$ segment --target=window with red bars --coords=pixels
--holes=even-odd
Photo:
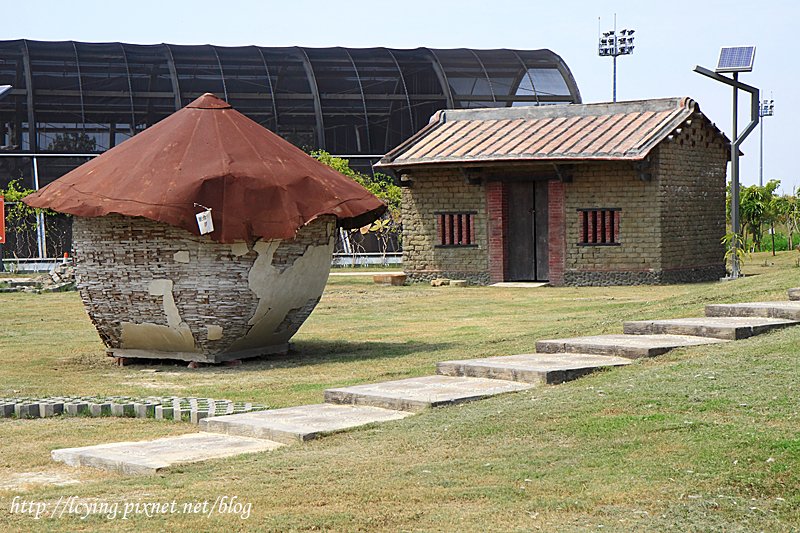
[[[439,212],[435,213],[437,222],[438,246],[472,246],[476,245],[475,234],[475,216],[477,212]]]
[[[591,246],[612,246],[620,244],[619,231],[621,208],[587,208],[578,210],[580,227],[579,244]]]

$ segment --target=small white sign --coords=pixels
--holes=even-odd
[[[206,209],[208,210],[196,214],[197,223],[199,228],[200,234],[203,235],[213,232],[214,230],[213,222],[211,214],[211,209]]]

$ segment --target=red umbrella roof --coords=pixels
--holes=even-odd
[[[209,92],[176,113],[68,173],[25,199],[27,205],[85,217],[96,217],[114,213],[130,216],[139,216],[183,228],[197,235],[199,231],[195,215],[204,209],[196,205],[211,207],[215,231],[208,236],[219,242],[228,243],[240,240],[293,238],[298,229],[321,215],[335,215],[344,227],[358,227],[373,222],[387,207],[358,183],[314,159],[280,137],[233,109],[229,104]]]

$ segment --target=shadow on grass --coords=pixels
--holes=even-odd
[[[241,364],[234,367],[238,371],[262,371],[266,369],[288,368],[327,363],[344,363],[386,359],[405,356],[421,352],[433,352],[447,349],[455,344],[450,342],[430,343],[408,341],[400,342],[349,341],[345,340],[319,341],[293,341],[289,354],[264,356],[242,360]],[[128,359],[125,366],[139,366],[144,367],[163,366],[184,367],[188,364],[184,361],[141,359]],[[225,363],[219,364],[202,364],[202,368],[221,369],[227,367]],[[191,373],[198,369],[187,369]]]
[[[413,342],[385,342],[334,340],[329,341],[317,340],[292,342],[292,348],[289,354],[284,356],[267,356],[243,361],[242,365],[236,368],[240,370],[262,370],[266,367],[273,368],[286,368],[324,363],[345,363],[402,357],[421,352],[433,352],[446,349],[454,344],[447,342],[435,343]]]

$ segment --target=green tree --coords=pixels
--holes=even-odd
[[[739,210],[741,223],[741,233],[746,238],[748,234],[752,237],[752,251],[759,250],[762,245],[763,232],[765,227],[772,227],[779,215],[778,210],[779,205],[775,201],[775,192],[780,185],[780,180],[771,180],[764,186],[754,185],[742,188],[740,194],[740,206]]]
[[[39,209],[33,208],[21,201],[35,190],[21,186],[21,179],[11,180],[5,189],[0,189],[0,196],[4,197],[6,213],[5,219],[7,232],[14,232],[16,248],[10,251],[14,255],[27,253],[24,249],[35,249],[35,231],[37,224],[37,214],[43,213],[48,239],[54,238],[59,243],[58,248],[64,243],[65,235],[53,233],[53,224],[48,224],[48,220],[58,217],[67,217],[71,215],[60,214],[48,209]]]
[[[22,199],[35,191],[21,186],[21,179],[10,181],[6,189],[0,189],[0,195],[4,197],[6,204],[6,221],[7,227],[12,227],[17,231],[22,231],[33,228],[36,225],[35,216],[39,211],[22,202]]]
[[[311,156],[330,167],[347,176],[363,186],[372,193],[386,203],[390,212],[399,217],[399,213],[401,200],[401,191],[400,187],[394,184],[394,180],[388,175],[380,173],[376,173],[372,176],[356,171],[349,166],[349,160],[333,156],[329,153],[321,150],[311,151]]]
[[[782,198],[782,205],[783,221],[786,227],[788,235],[788,246],[789,250],[794,249],[794,234],[800,232],[800,202],[798,199],[798,192],[796,188],[792,195],[784,195]]]
[[[56,134],[48,146],[47,150],[56,152],[77,153],[88,153],[97,151],[97,144],[95,139],[82,132],[68,132]]]
[[[376,173],[372,176],[356,171],[349,166],[349,160],[333,156],[327,152],[321,150],[311,151],[312,157],[356,181],[387,204],[387,212],[377,221],[371,225],[361,229],[351,231],[348,237],[354,250],[359,247],[354,238],[358,238],[368,232],[374,233],[378,239],[385,264],[389,241],[391,236],[400,237],[401,231],[401,190],[390,176],[380,173]]]

